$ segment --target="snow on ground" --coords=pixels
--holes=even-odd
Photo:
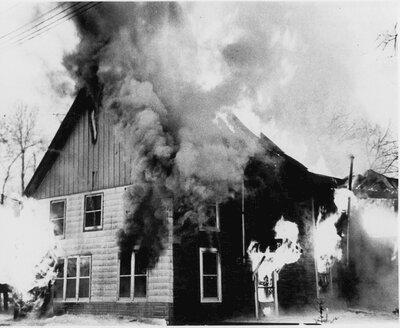
[[[338,310],[332,311],[328,314],[328,322],[323,324],[339,326],[344,325],[346,326],[356,324],[360,324],[364,326],[390,326],[398,327],[399,321],[399,316],[388,312],[376,312],[361,310]],[[285,323],[290,324],[297,323],[301,325],[304,324],[315,324],[318,317],[317,311],[312,312],[311,311],[301,313],[281,314],[280,316],[260,317],[259,321],[252,317],[240,317],[226,321],[226,323],[234,325],[241,323],[257,323],[269,325],[275,323],[281,325]]]
[[[11,312],[7,314],[0,313],[0,326],[99,326],[120,326],[147,327],[166,326],[165,320],[157,319],[138,319],[134,317],[110,315],[79,315],[67,314],[48,318],[38,319],[33,316],[14,321]],[[399,316],[386,312],[377,312],[358,310],[339,310],[329,313],[327,325],[342,326],[346,327],[359,325],[363,327],[398,327],[399,321]],[[281,325],[286,323],[291,324],[297,323],[301,325],[306,324],[315,324],[316,320],[318,316],[317,312],[298,313],[300,314],[283,314],[277,317],[261,318],[257,320],[253,317],[239,317],[228,320],[220,324],[235,326],[239,324],[250,325],[255,323],[268,325],[275,324]]]
[[[106,326],[137,326],[145,328],[146,327],[165,326],[166,324],[165,320],[159,319],[138,319],[134,317],[110,315],[78,315],[68,314],[39,319],[33,316],[19,319],[14,322],[11,311],[9,314],[0,313],[0,326],[99,326],[97,325]]]

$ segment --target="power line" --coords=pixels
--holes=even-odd
[[[84,5],[73,11],[68,13],[54,21],[26,35],[22,37],[17,40],[13,40],[13,43],[5,44],[0,50],[14,47],[22,44],[26,42],[43,34],[48,31],[80,14],[81,14],[98,5],[102,2],[98,2],[96,3],[89,3]]]

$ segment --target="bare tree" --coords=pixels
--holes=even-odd
[[[378,125],[368,124],[366,127],[366,140],[365,144],[370,168],[382,174],[398,176],[398,143],[397,139],[391,136],[389,127],[383,129]]]
[[[2,159],[2,164],[4,172],[4,175],[2,187],[2,194],[4,194],[8,180],[9,180],[13,172],[15,163],[20,159],[20,181],[21,195],[23,194],[25,187],[25,179],[27,171],[31,167],[30,164],[32,160],[36,161],[36,152],[43,151],[43,138],[40,137],[36,130],[37,114],[37,109],[29,109],[27,105],[21,103],[16,106],[16,108],[10,116],[6,116],[0,123],[0,143],[5,152]]]
[[[397,34],[398,36],[397,29],[397,22],[394,26],[393,31],[387,31],[383,33],[378,34],[377,38],[377,42],[378,42],[377,48],[381,48],[383,52],[387,47],[388,45],[393,44],[393,53],[395,56],[397,49]]]

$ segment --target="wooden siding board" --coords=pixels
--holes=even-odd
[[[68,196],[64,196],[67,200],[66,234],[64,239],[57,240],[59,250],[66,256],[89,254],[92,256],[92,270],[91,297],[95,299],[101,299],[111,301],[116,301],[118,287],[118,254],[119,250],[116,239],[116,232],[122,225],[124,219],[123,214],[123,199],[124,187],[119,187],[102,190],[104,197],[104,229],[100,231],[90,232],[83,232],[83,201],[85,193],[74,194]],[[173,297],[172,284],[173,280],[172,253],[172,245],[167,244],[165,252],[160,257],[160,259],[154,269],[149,272],[149,285],[147,302],[152,302],[161,301],[172,302]],[[45,205],[47,211],[52,199],[44,199],[40,201]],[[170,226],[172,230],[172,219]]]
[[[98,146],[99,150],[98,165],[99,165],[98,170],[98,188],[104,188],[104,160],[103,162],[104,154],[104,143],[103,139],[104,135],[104,122],[103,124],[104,116],[104,110],[102,107],[99,113],[99,124],[98,129],[99,133],[98,138]]]
[[[119,185],[119,181],[120,165],[120,145],[116,137],[114,137],[114,159],[115,157],[114,166],[114,183]]]

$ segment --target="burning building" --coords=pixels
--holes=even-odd
[[[57,277],[54,282],[54,310],[58,312],[109,313],[164,318],[171,322],[206,322],[234,315],[254,313],[254,293],[253,270],[246,251],[251,243],[254,247],[252,253],[276,252],[274,261],[271,257],[259,265],[259,272],[265,271],[265,263],[273,263],[275,272],[279,272],[279,280],[275,279],[275,303],[283,310],[314,303],[317,294],[318,286],[314,256],[314,224],[320,209],[332,212],[336,210],[333,200],[337,179],[311,173],[303,165],[287,155],[265,136],[255,137],[234,116],[227,119],[235,133],[246,135],[259,149],[248,160],[241,175],[237,177],[239,188],[230,187],[225,198],[218,198],[218,193],[202,198],[190,193],[166,191],[171,180],[158,178],[159,171],[150,165],[144,171],[140,165],[136,167],[132,153],[127,153],[123,139],[117,137],[120,124],[102,107],[98,107],[90,94],[83,88],[77,96],[25,191],[26,196],[37,198],[42,205],[42,214],[54,223],[54,230],[57,240]],[[290,238],[278,232],[281,220],[291,224],[294,232]]]

